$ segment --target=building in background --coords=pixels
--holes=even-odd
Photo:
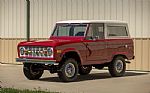
[[[90,19],[91,20],[122,20],[128,22],[131,35],[134,39],[135,49],[135,56],[136,56],[135,60],[133,60],[131,64],[127,65],[127,68],[131,70],[137,70],[150,71],[150,0],[30,0],[31,2],[31,38],[39,40],[44,39],[48,39],[54,26],[56,21],[65,20],[79,19],[84,20]],[[17,56],[17,52],[16,48],[18,42],[26,40],[26,0],[0,0],[0,62],[3,63],[7,63],[16,64],[15,59]]]

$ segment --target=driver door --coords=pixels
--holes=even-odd
[[[105,36],[104,33],[104,24],[100,23],[93,23],[95,24],[91,24],[90,23],[89,28],[87,32],[86,40],[85,45],[86,43],[87,52],[86,54],[87,64],[99,64],[105,62],[107,58],[106,59],[107,53],[106,48],[106,44],[104,36]]]

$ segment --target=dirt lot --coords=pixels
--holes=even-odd
[[[78,80],[76,82],[66,83],[60,82],[59,77],[58,79],[57,74],[51,74],[47,71],[45,71],[45,72],[40,80],[36,80],[32,81],[33,80],[27,80],[24,76],[22,70],[22,65],[10,65],[0,64],[0,85],[2,85],[4,87],[12,87],[22,89],[26,89],[24,88],[31,89],[35,89],[41,88],[39,89],[45,90],[56,91],[64,93],[150,93],[150,74],[147,72],[140,72],[128,71],[126,74],[126,76],[117,78],[111,78],[107,70],[92,70],[91,74],[89,75],[83,76],[79,76]]]

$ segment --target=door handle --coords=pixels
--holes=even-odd
[[[126,48],[128,48],[128,45],[123,46]]]

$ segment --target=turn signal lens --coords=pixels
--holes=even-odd
[[[57,53],[62,53],[62,50],[57,50]]]

